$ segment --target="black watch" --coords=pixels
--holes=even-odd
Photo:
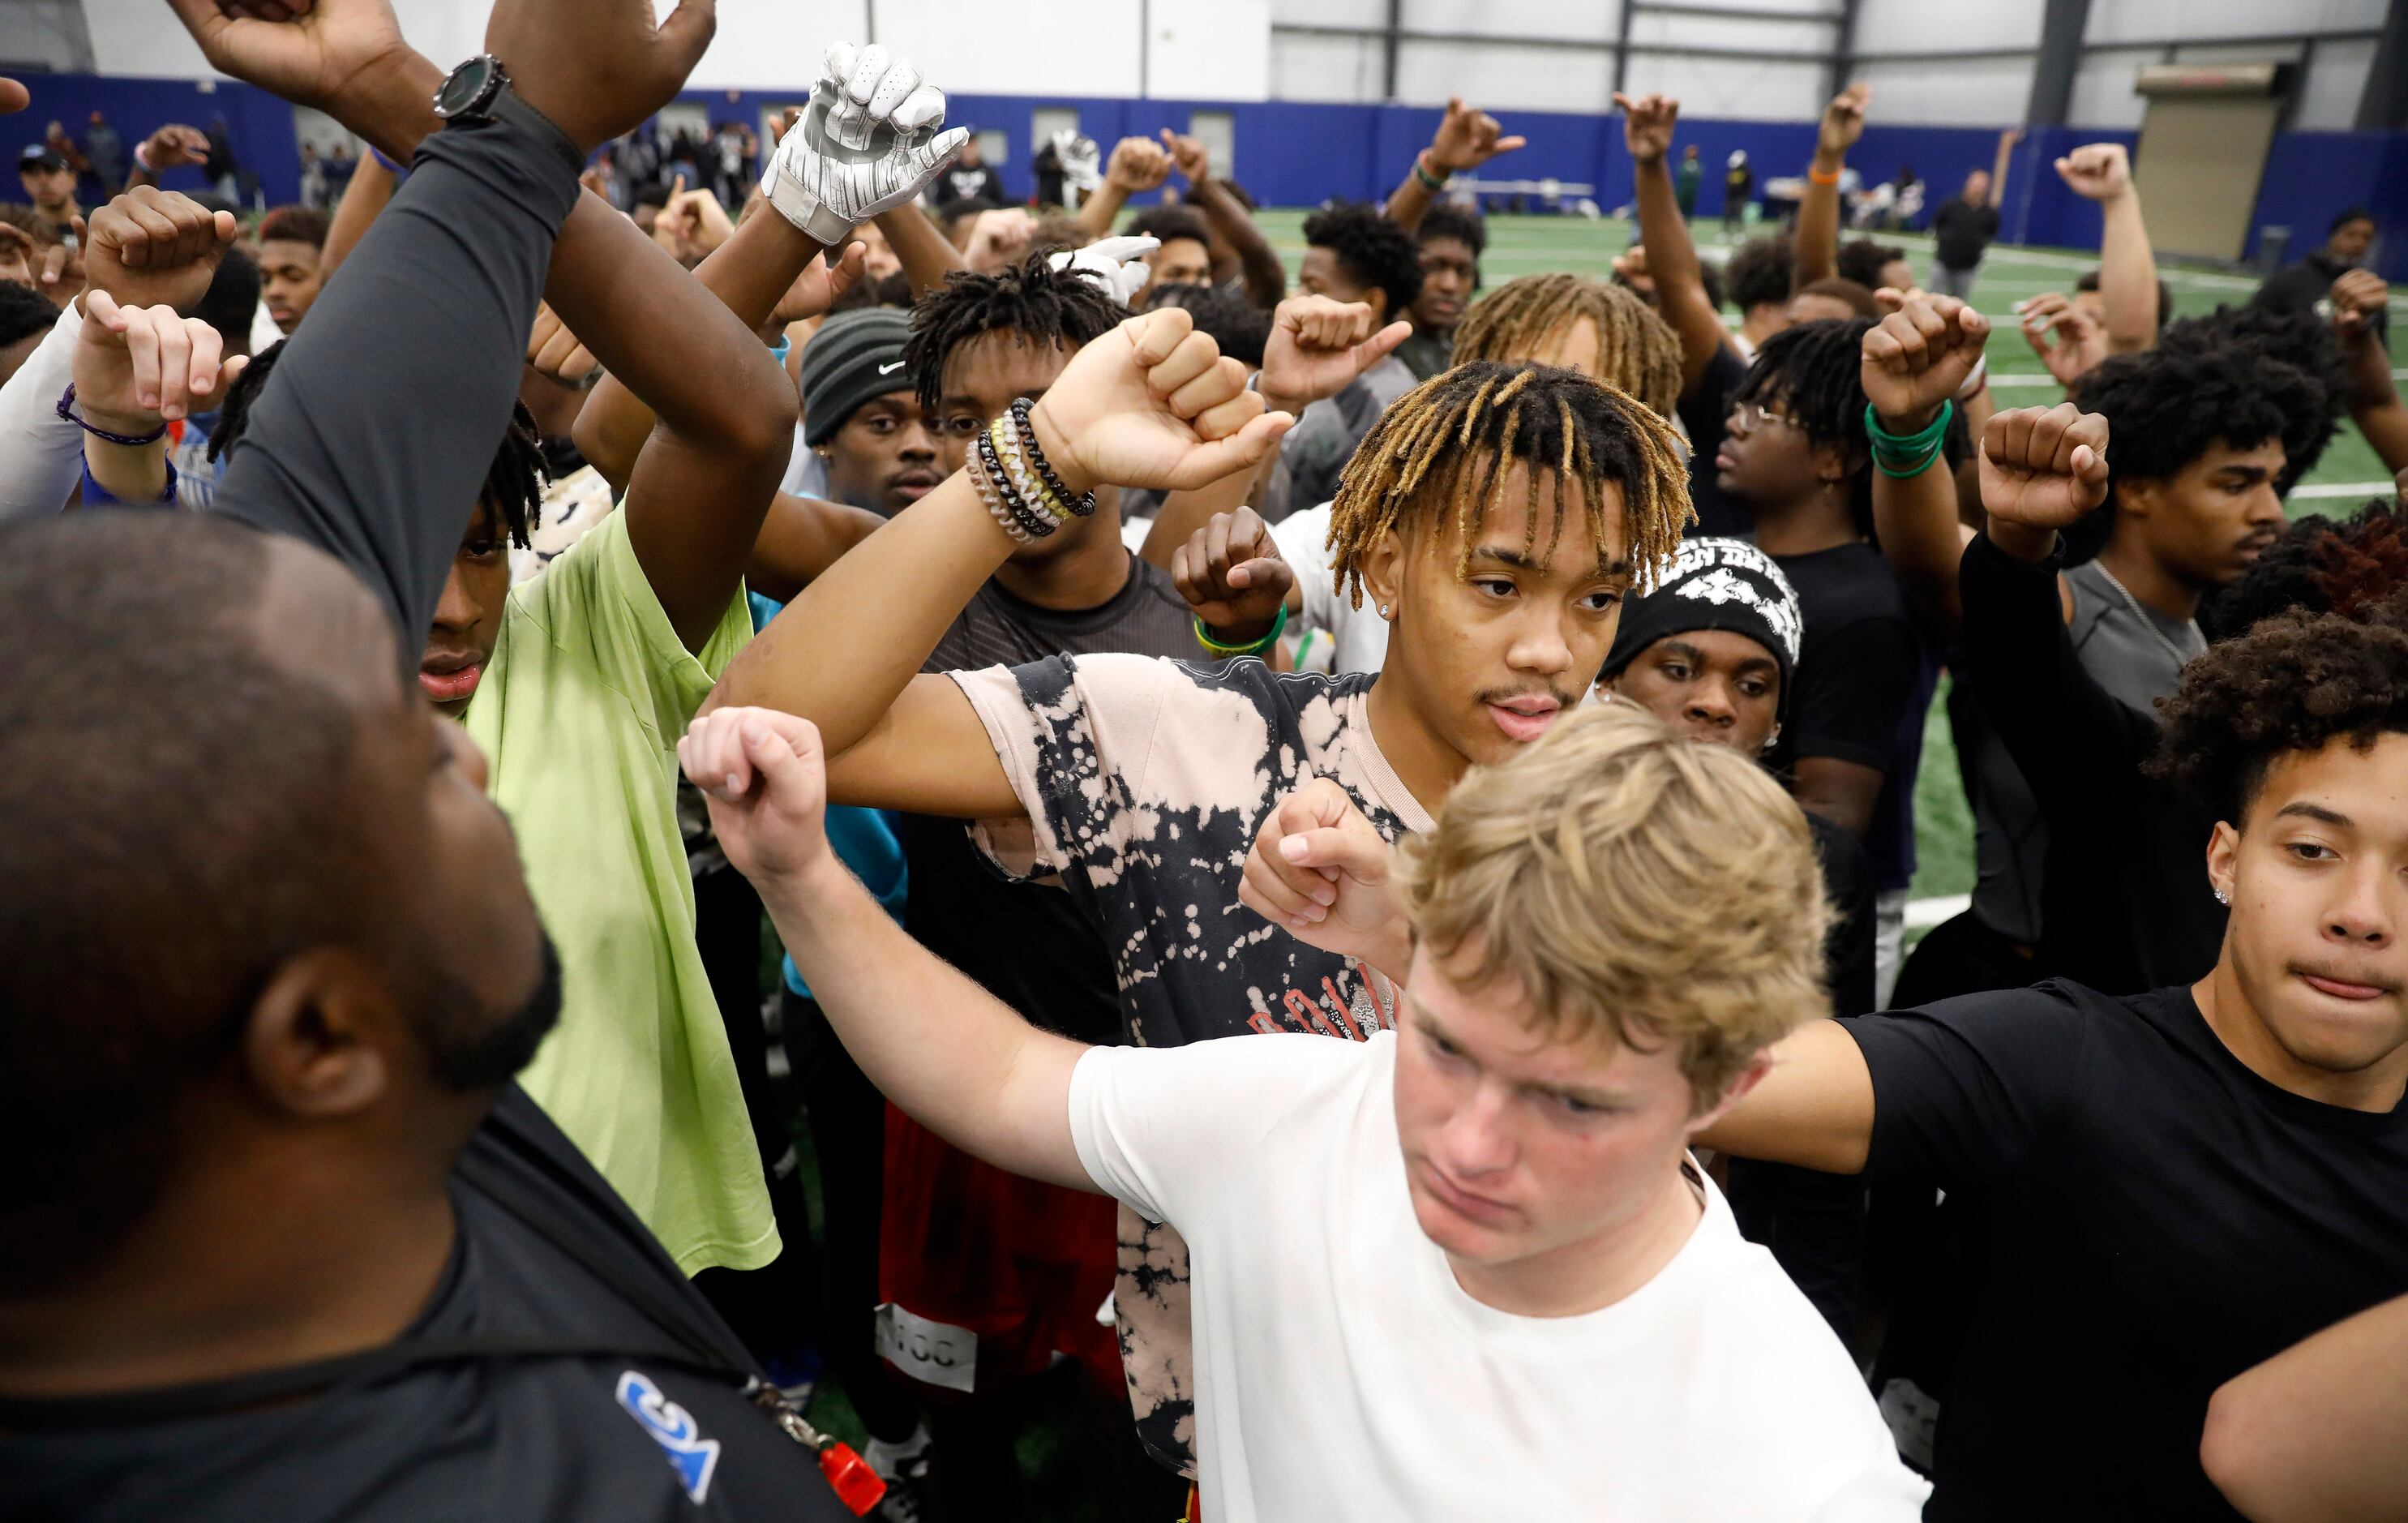
[[[516,95],[507,70],[498,59],[484,53],[463,62],[449,74],[432,100],[434,111],[447,128],[502,121],[527,130],[555,152],[573,176],[582,174],[586,156],[549,118]]]

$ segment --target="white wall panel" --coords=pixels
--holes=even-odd
[[[1563,0],[1404,0],[1400,20],[1403,30],[1412,31],[1567,38],[1593,41],[1612,40],[1617,34],[1621,7],[1616,0],[1589,0],[1568,4]],[[1279,0],[1280,8],[1284,11],[1289,0]],[[1375,23],[1384,26],[1384,11]]]
[[[1873,86],[1869,120],[1883,124],[2001,126],[2022,122],[2028,104],[2034,66],[2031,57],[2006,59],[1970,59],[1945,62],[1897,63],[1859,62],[1851,78]]]
[[[1140,10],[1134,0],[984,0],[969,8],[957,0],[878,0],[875,17],[878,41],[912,55],[928,77],[950,90],[975,93],[1125,97],[1140,94]],[[741,5],[781,7],[785,0],[738,0]]]
[[[1383,98],[1383,48],[1378,39],[1276,33],[1270,36],[1268,65],[1271,99],[1350,103],[1377,102]]]
[[[2160,50],[2127,50],[2086,52],[2076,71],[2068,108],[2068,123],[2077,127],[2138,129],[2145,108],[2145,100],[2132,89],[2137,67],[2161,60]]]
[[[1161,99],[1258,101],[1268,98],[1269,88],[1268,0],[1216,0],[1208,7],[1156,5],[1150,8],[1151,30],[1146,63],[1149,75],[1140,93]]]
[[[1832,17],[1838,13],[1840,7],[1836,0],[1686,0],[1687,4],[1702,8],[1727,10],[1740,13],[1779,13],[1786,15]]]
[[[2094,47],[2119,41],[2142,41],[2378,29],[2383,25],[2386,0],[2092,0],[2085,40]]]
[[[2353,130],[2377,44],[2371,41],[2320,43],[2315,47],[2290,127],[2296,130]]]
[[[2257,62],[2298,62],[2304,54],[2305,43],[2297,41],[2181,45],[2173,50],[2173,62],[2220,64]]]
[[[1869,56],[1890,52],[1960,50],[2039,46],[2045,0],[1956,0],[1938,5],[1929,0],[1861,0],[1855,31],[1856,50]]]
[[[1385,26],[1388,0],[1273,0],[1270,18],[1274,25],[1296,24],[1354,26],[1378,28]],[[1210,7],[1197,7],[1198,10],[1208,10]]]
[[[1598,49],[1571,47],[1546,48],[1498,44],[1448,44],[1407,41],[1399,48],[1398,98],[1407,104],[1441,106],[1455,93],[1497,111],[1510,109],[1600,112],[1611,108],[1612,53]]]
[[[1795,56],[1826,55],[1832,50],[1837,23],[1819,20],[1761,20],[1644,12],[1634,14],[1630,36],[1633,42],[1779,52]]]
[[[1810,121],[1820,116],[1827,66],[1819,60],[1755,63],[1724,58],[1672,54],[1631,56],[1624,87],[1629,93],[1662,93],[1677,96],[1685,117],[1747,120]]]
[[[806,7],[780,5],[768,0],[721,0],[715,38],[689,81],[695,88],[738,88],[788,90],[803,94],[818,76],[827,45],[835,39],[861,43],[868,31],[863,0],[841,0]],[[926,61],[916,39],[899,40],[886,35],[886,7],[881,7],[881,39],[924,65]],[[968,88],[939,76],[933,76],[941,88]]]

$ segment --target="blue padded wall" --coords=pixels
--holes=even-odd
[[[1082,129],[1108,147],[1122,136],[1185,129],[1196,109],[1228,111],[1235,126],[1235,175],[1265,207],[1312,206],[1328,198],[1378,199],[1396,186],[1441,116],[1432,108],[1291,102],[1231,103],[961,94],[952,98],[951,121],[1003,130],[1010,148],[1001,174],[1015,197],[1029,194],[1034,111],[1049,106],[1078,108]],[[103,109],[129,145],[169,121],[207,126],[213,114],[225,115],[238,155],[259,177],[271,202],[294,198],[300,170],[288,107],[266,93],[227,81],[206,93],[190,81],[32,75],[33,108],[0,124],[0,146],[33,141],[53,118],[79,134],[90,109]],[[2293,256],[2320,242],[2331,216],[2349,205],[2368,206],[2391,232],[2379,247],[2376,267],[2390,280],[2408,280],[2408,133],[2294,133],[2276,136],[2251,226],[2290,226]],[[2095,249],[2100,228],[2096,208],[2065,189],[2050,166],[2055,158],[2085,141],[2135,141],[2131,131],[2055,128],[2032,131],[2012,155],[2001,231],[2009,242]],[[1630,166],[1617,117],[1512,110],[1502,102],[1510,129],[1530,138],[1529,146],[1495,166],[1498,176],[1592,184],[1607,209],[1629,201]],[[1992,165],[1999,129],[1875,123],[1869,125],[1851,160],[1869,180],[1887,180],[1911,163],[1937,198],[1956,192],[1970,169]],[[1676,142],[1699,146],[1707,169],[1698,203],[1700,215],[1721,214],[1723,165],[1731,151],[1746,150],[1762,182],[1803,171],[1814,139],[1813,123],[1695,120],[1683,122]],[[801,93],[707,91],[684,97],[720,118],[757,121],[760,110]],[[197,170],[171,174],[170,188],[198,188]]]

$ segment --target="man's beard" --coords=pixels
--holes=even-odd
[[[535,987],[515,1009],[497,1016],[482,1008],[465,984],[443,973],[429,973],[418,1023],[427,1049],[430,1071],[437,1084],[461,1092],[494,1088],[509,1081],[529,1063],[558,1019],[563,999],[562,969],[552,940],[539,926],[540,971]]]

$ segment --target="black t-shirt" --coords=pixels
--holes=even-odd
[[[1826,943],[1826,976],[1835,1013],[1853,1014],[1870,1012],[1876,1005],[1875,886],[1869,859],[1862,844],[1841,826],[1811,811],[1801,811],[1810,826],[1833,918]]]
[[[1111,1044],[1121,1040],[1121,1003],[1111,955],[1096,927],[1058,885],[1010,882],[972,845],[964,821],[906,813],[899,817],[910,884],[905,927],[923,944],[1039,1026],[1089,1043]],[[1131,574],[1119,594],[1095,609],[1066,612],[1028,605],[988,582],[950,629],[922,669],[933,672],[1021,666],[1054,655],[1119,652],[1185,659],[1202,654],[1193,634],[1194,615],[1165,571],[1131,555]]]
[[[1989,243],[1997,237],[2001,221],[1997,208],[1985,203],[1971,203],[1959,195],[1942,203],[1933,216],[1937,262],[1954,270],[1970,270],[1979,264]]]
[[[1865,843],[1878,887],[1902,887],[1913,870],[1912,769],[1901,766],[1900,754],[1910,736],[1919,755],[1922,711],[1917,691],[1928,700],[1929,662],[1894,574],[1878,549],[1859,541],[1804,554],[1774,558],[1798,592],[1805,630],[1788,712],[1772,761],[1786,775],[1804,757],[1828,757],[1881,769],[1885,777]]]
[[[0,1408],[0,1518],[304,1523],[308,1520],[656,1520],[698,1518],[851,1519],[823,1478],[815,1457],[727,1383],[660,1362],[685,1346],[610,1282],[635,1285],[739,1372],[753,1369],[739,1342],[640,1224],[542,1112],[514,1086],[473,1139],[451,1186],[460,1231],[441,1285],[404,1340],[520,1335],[562,1338],[609,1351],[587,1357],[467,1360],[410,1367],[378,1380],[337,1385],[308,1398],[222,1414],[134,1423],[108,1415],[109,1400]],[[532,1196],[566,1235],[566,1249],[536,1228],[517,1201]]]
[[[1680,398],[1675,411],[1690,440],[1689,484],[1698,521],[1687,536],[1752,539],[1754,524],[1742,507],[1720,491],[1713,461],[1722,445],[1731,407],[1730,398],[1749,367],[1727,344],[1719,346],[1697,386]]]
[[[1932,1520],[2237,1518],[2203,1474],[2197,1455],[2208,1401],[2216,1386],[2331,1323],[2408,1290],[2408,1104],[2377,1114],[2328,1106],[2277,1088],[2228,1051],[2182,986],[2116,999],[2065,981],[1842,1022],[1863,1052],[1873,1083],[1875,1116],[1866,1179],[1939,1185],[1966,1227],[1976,1282],[1966,1287],[1964,1340],[1940,1406]]]
[[[982,164],[975,167],[955,166],[939,174],[935,183],[935,199],[941,208],[975,200],[986,200],[1002,207],[1010,204],[1001,179],[994,166]]]

